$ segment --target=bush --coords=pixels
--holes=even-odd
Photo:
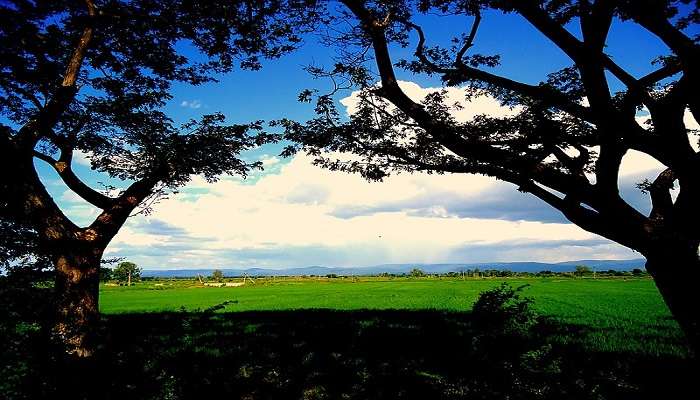
[[[470,348],[472,362],[479,362],[479,371],[473,372],[477,390],[482,398],[510,398],[515,399],[560,398],[560,394],[568,392],[570,382],[578,379],[577,375],[568,376],[562,369],[562,360],[561,355],[550,342],[551,338],[547,321],[537,315],[532,306],[533,302],[531,298],[522,296],[522,292],[529,284],[515,288],[504,282],[495,288],[482,292],[473,305],[473,325],[475,329]]]
[[[529,285],[514,288],[505,282],[497,287],[481,293],[473,306],[473,314],[475,322],[479,327],[497,336],[529,336],[533,327],[538,323],[538,317],[531,306],[532,298],[523,297],[519,294]]]
[[[422,277],[426,276],[425,272],[422,270],[418,268],[413,268],[409,273],[410,276],[413,277]]]
[[[0,381],[0,397],[10,399],[23,399],[42,398],[42,392],[50,388],[55,367],[51,362],[51,355],[49,351],[48,334],[53,314],[53,272],[43,270],[38,266],[31,264],[6,269],[4,274],[0,274],[0,303],[4,306],[0,308],[0,359],[0,373],[3,377]],[[42,376],[47,377],[37,384],[37,379]]]

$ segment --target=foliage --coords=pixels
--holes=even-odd
[[[694,205],[700,203],[700,156],[691,142],[697,140],[684,117],[688,112],[700,121],[700,62],[698,2],[689,0],[629,1],[491,1],[385,1],[341,0],[342,10],[329,23],[329,45],[337,48],[338,58],[332,67],[308,69],[314,76],[333,79],[331,93],[305,92],[302,101],[316,97],[315,117],[305,123],[282,121],[288,138],[299,143],[286,149],[288,154],[303,150],[315,157],[316,164],[329,169],[357,173],[369,180],[379,181],[393,173],[409,172],[482,174],[514,184],[520,191],[532,194],[582,228],[638,251],[649,260],[648,270],[662,288],[667,303],[695,346],[700,348],[700,324],[691,282],[678,276],[700,277],[700,261],[698,257],[700,210]],[[572,65],[552,71],[537,84],[516,80],[498,70],[499,54],[475,52],[481,21],[503,13],[517,14],[567,57]],[[619,64],[615,54],[608,54],[608,36],[621,20],[661,41],[669,48],[664,54],[646,54],[648,60],[655,60],[641,76]],[[619,178],[623,157],[630,151],[641,152],[665,165],[654,181],[640,184],[652,203],[649,211],[640,212],[620,195]],[[412,98],[400,83],[397,70],[441,79],[446,89],[433,91],[422,98]],[[491,97],[510,109],[511,115],[479,115],[467,120],[458,120],[453,111],[469,106],[468,102],[479,96]],[[433,18],[444,19],[445,24],[463,21],[464,31],[454,37],[444,37],[444,31],[427,32],[419,24]],[[359,101],[347,119],[337,108],[332,97],[341,90],[352,90]],[[447,87],[463,91],[463,100],[456,103],[449,97]],[[648,124],[640,123],[640,110],[648,110]],[[396,59],[395,54],[410,54],[407,59]],[[678,180],[678,197],[671,195]],[[400,50],[411,45],[413,52]],[[674,268],[665,265],[673,259]]]
[[[473,329],[471,314],[430,310],[273,310],[228,314],[201,312],[158,312],[105,315],[105,330],[111,333],[106,349],[108,356],[99,360],[99,374],[95,377],[108,399],[211,398],[300,399],[312,394],[341,399],[512,399],[598,399],[684,397],[682,390],[692,389],[694,372],[688,361],[668,356],[641,357],[631,351],[609,355],[572,346],[544,346],[497,357],[489,357],[489,352],[510,344],[504,340],[495,340],[489,349],[473,349],[468,343],[486,332]],[[33,384],[23,387],[25,398],[50,398],[52,371],[29,369],[25,375],[34,379]],[[24,355],[36,350],[27,346]],[[7,377],[19,373],[12,369]],[[42,390],[49,392],[44,396],[38,395]],[[35,355],[39,362],[43,354]]]
[[[52,310],[52,289],[53,274],[46,270],[37,268],[36,263],[21,266],[15,265],[0,276],[0,301],[3,305],[0,309],[0,360],[0,372],[4,378],[0,382],[0,391],[6,399],[31,399],[33,394],[44,394],[53,372],[50,364],[45,362],[43,353],[49,353],[47,334],[47,322],[51,320]],[[46,376],[42,384],[38,384],[37,376]]]
[[[128,218],[138,213],[149,213],[155,203],[189,182],[197,174],[211,183],[224,173],[246,177],[251,171],[262,167],[262,163],[242,159],[240,153],[277,140],[279,136],[265,132],[261,122],[228,123],[223,114],[217,112],[179,124],[163,110],[172,97],[173,84],[195,85],[215,81],[216,75],[238,69],[259,70],[264,59],[276,59],[298,47],[305,30],[316,21],[317,14],[307,1],[228,1],[204,6],[193,0],[139,0],[31,1],[13,0],[0,2],[0,157],[9,172],[0,176],[0,241],[2,261],[40,249],[38,255],[55,261],[60,272],[55,274],[60,321],[56,321],[56,337],[63,338],[67,352],[89,357],[96,350],[90,346],[98,319],[98,281],[96,276],[104,250]],[[47,164],[73,193],[98,209],[97,217],[86,226],[78,226],[62,212],[52,195],[44,188],[36,163]],[[75,172],[73,162],[81,153],[88,160],[92,169],[117,182],[116,186],[92,187]],[[29,248],[21,248],[26,236]]]
[[[514,288],[509,284],[504,282],[498,286],[481,293],[472,307],[472,312],[477,322],[485,327],[491,333],[509,336],[528,336],[532,328],[537,322],[537,315],[532,306],[533,300],[529,298],[522,298],[521,293],[528,285],[524,285]]]
[[[115,279],[114,276],[114,271],[112,268],[106,267],[100,267],[100,282],[107,282],[113,279]]]
[[[593,271],[591,268],[585,265],[577,265],[575,268],[575,274],[578,276],[582,276],[591,274]]]
[[[160,110],[169,98],[173,81],[198,84],[214,80],[210,72],[228,72],[238,65],[244,69],[260,69],[262,57],[276,58],[296,47],[305,16],[280,3],[253,5],[246,2],[236,1],[203,9],[189,0],[155,1],[100,1],[91,9],[81,2],[4,3],[2,11],[2,76],[0,80],[0,113],[13,124],[3,126],[3,137],[16,142],[33,127],[25,125],[35,116],[57,111],[49,132],[31,132],[37,136],[37,149],[45,155],[38,158],[53,164],[46,156],[81,151],[87,155],[94,169],[124,180],[139,180],[153,176],[166,188],[175,188],[187,182],[192,174],[201,174],[210,181],[223,172],[244,174],[258,164],[249,164],[236,157],[238,152],[273,139],[268,135],[248,135],[261,129],[259,124],[225,125],[222,114],[215,114],[178,126]],[[75,51],[75,39],[88,27],[92,31],[81,63],[83,67],[75,78],[80,91],[66,94],[68,99],[60,98],[68,74],[65,65]],[[175,45],[188,40],[204,57],[194,60],[179,52]],[[64,100],[60,110],[51,110],[39,105]],[[290,27],[297,23],[301,24],[297,30]],[[35,39],[28,45],[29,35]]]
[[[419,268],[413,268],[409,273],[410,276],[413,277],[422,277],[426,275],[424,271]]]
[[[697,72],[689,67],[689,58],[700,50],[687,34],[698,22],[697,13],[679,5],[688,1],[655,1],[648,7],[635,6],[636,2],[611,2],[595,10],[574,1],[523,2],[505,1],[407,1],[385,2],[345,0],[345,10],[336,18],[352,28],[337,32],[328,43],[337,46],[342,60],[331,68],[310,70],[316,77],[333,77],[336,91],[359,88],[357,108],[348,119],[342,118],[330,96],[309,91],[303,100],[316,93],[316,117],[305,124],[283,120],[289,138],[300,143],[287,149],[290,153],[302,149],[317,157],[315,162],[330,169],[358,173],[370,180],[380,180],[393,172],[470,173],[484,174],[516,184],[520,191],[532,193],[582,227],[646,254],[651,244],[637,239],[646,225],[639,223],[668,212],[665,202],[681,167],[675,157],[690,149],[682,112],[688,107],[696,114],[693,97],[685,91]],[[518,13],[571,59],[573,65],[552,73],[538,85],[519,82],[480,67],[498,65],[498,56],[471,53],[484,12],[488,10]],[[670,37],[661,33],[664,25],[673,32],[677,41],[668,44],[672,51],[661,68],[638,80],[602,53],[602,62],[588,62],[604,48],[608,29],[614,18],[624,19],[668,41]],[[643,151],[674,170],[660,175],[654,186],[655,215],[641,215],[618,197],[617,174],[622,157],[629,150]],[[489,96],[514,109],[511,117],[480,115],[468,121],[455,120],[451,112],[466,106],[448,101],[447,91],[436,91],[414,102],[397,82],[395,66],[417,74],[441,77],[445,86],[463,89],[465,102],[477,96]],[[423,14],[437,14],[437,18],[462,18],[474,34],[452,38],[453,48],[427,47],[430,39],[417,23]],[[416,46],[412,60],[395,61],[385,45]],[[635,118],[641,106],[659,111],[651,114],[653,126],[640,126]],[[608,71],[623,83],[625,92],[610,93],[604,71]],[[579,23],[588,34],[581,40],[569,33],[567,23]],[[368,49],[372,49],[381,82],[376,83],[370,71]],[[664,140],[664,132],[676,132],[680,141],[671,145]],[[685,21],[681,30],[667,23],[670,18]],[[598,186],[588,181],[585,174],[596,174]],[[666,145],[676,149],[666,154],[658,149]],[[655,226],[659,229],[680,229],[673,225]],[[353,157],[338,157],[336,152],[351,153]],[[451,38],[435,37],[433,41],[444,42]],[[569,202],[555,195],[553,191],[564,194]],[[673,114],[673,123],[662,116]],[[603,185],[610,185],[606,191],[596,190]],[[688,240],[700,240],[686,232]]]

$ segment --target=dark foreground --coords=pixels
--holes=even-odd
[[[430,311],[338,311],[320,310],[252,312],[220,314],[209,311],[197,313],[180,312],[112,315],[104,320],[103,332],[107,338],[95,363],[78,376],[54,357],[55,352],[39,334],[22,336],[4,349],[2,398],[51,398],[59,386],[65,390],[92,391],[91,398],[120,399],[536,399],[602,399],[693,398],[698,370],[686,359],[641,357],[630,354],[608,354],[592,353],[551,339],[565,330],[575,335],[577,327],[538,323],[504,331],[474,318],[473,314]]]

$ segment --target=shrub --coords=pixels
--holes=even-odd
[[[515,288],[505,282],[492,289],[482,292],[477,299],[473,306],[473,315],[475,323],[478,327],[496,336],[529,336],[532,329],[538,322],[538,316],[531,307],[532,299],[527,297],[522,297],[521,293],[529,284]]]
[[[418,268],[413,268],[409,273],[410,276],[413,277],[423,277],[426,275],[424,271]]]

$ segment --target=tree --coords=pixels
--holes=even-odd
[[[127,286],[131,286],[132,281],[140,280],[140,277],[142,269],[138,267],[135,263],[126,261],[119,263],[113,272],[113,278],[117,280],[118,282],[127,284]]]
[[[580,276],[588,275],[592,273],[593,272],[590,267],[583,265],[577,265],[575,268],[575,275]]]
[[[214,80],[212,74],[226,72],[236,67],[259,70],[263,58],[276,58],[294,49],[301,42],[297,34],[309,19],[284,2],[227,1],[205,7],[193,0],[127,0],[43,1],[4,1],[0,6],[0,155],[5,171],[0,177],[5,205],[2,220],[34,237],[42,256],[49,258],[54,265],[57,312],[54,334],[64,342],[68,352],[82,358],[92,355],[91,333],[98,319],[98,288],[100,260],[105,248],[131,214],[149,211],[152,203],[190,181],[191,175],[201,175],[211,182],[224,173],[244,176],[261,164],[247,162],[237,157],[242,152],[277,138],[263,132],[260,123],[226,124],[222,114],[211,114],[179,126],[162,111],[175,81],[195,85]],[[53,168],[69,189],[99,210],[99,214],[89,226],[79,227],[64,215],[42,183],[34,163],[39,161]],[[88,157],[93,169],[124,183],[124,187],[95,189],[74,172],[73,161],[78,150]],[[186,41],[199,51],[194,59],[178,52],[176,45]]]
[[[334,92],[316,96],[317,117],[305,124],[284,121],[288,138],[303,144],[286,149],[290,154],[302,148],[317,157],[317,164],[335,170],[359,173],[371,180],[380,180],[393,171],[484,174],[516,185],[519,190],[534,195],[580,227],[640,252],[647,260],[646,266],[669,308],[696,349],[700,348],[700,320],[694,286],[700,276],[698,249],[700,242],[700,182],[698,178],[700,156],[692,145],[684,118],[686,110],[700,121],[700,45],[687,33],[696,32],[700,16],[697,1],[629,0],[540,1],[530,0],[450,0],[388,1],[341,0],[344,7],[336,18],[350,26],[326,41],[339,47],[341,58],[332,69],[310,68],[312,74],[333,77]],[[539,85],[521,82],[495,72],[500,60],[496,54],[470,54],[486,9],[518,14],[570,59],[572,66],[550,73]],[[443,92],[433,93],[421,101],[413,101],[399,85],[395,68],[440,77],[447,87],[464,87],[466,97],[487,93],[513,109],[516,115],[509,117],[479,116],[467,122],[455,121]],[[649,59],[659,56],[647,75],[633,75],[606,53],[607,35],[614,20],[622,20],[654,35],[670,49],[669,54],[649,54]],[[649,155],[667,167],[653,180],[639,184],[648,195],[652,205],[650,214],[641,213],[621,198],[618,183],[621,160],[631,149]],[[446,43],[445,37],[433,41],[417,22],[422,13],[433,17],[462,18],[469,27],[446,48],[431,43]],[[346,120],[340,117],[331,96],[339,90],[360,87],[358,110]],[[392,48],[414,46],[414,55],[402,61],[392,58]],[[368,64],[372,55],[381,83],[376,85]],[[352,159],[329,156],[330,152],[353,153]],[[315,92],[306,90],[299,99],[310,102]],[[647,123],[639,123],[639,110],[648,111]],[[675,201],[671,193],[676,183],[680,186]],[[580,27],[581,36],[571,33],[571,26]]]
[[[215,269],[212,273],[210,279],[211,279],[218,282],[219,281],[223,280],[224,276],[222,271],[218,269]]]
[[[413,277],[424,277],[425,275],[424,271],[418,268],[413,268],[409,273],[410,276]]]

